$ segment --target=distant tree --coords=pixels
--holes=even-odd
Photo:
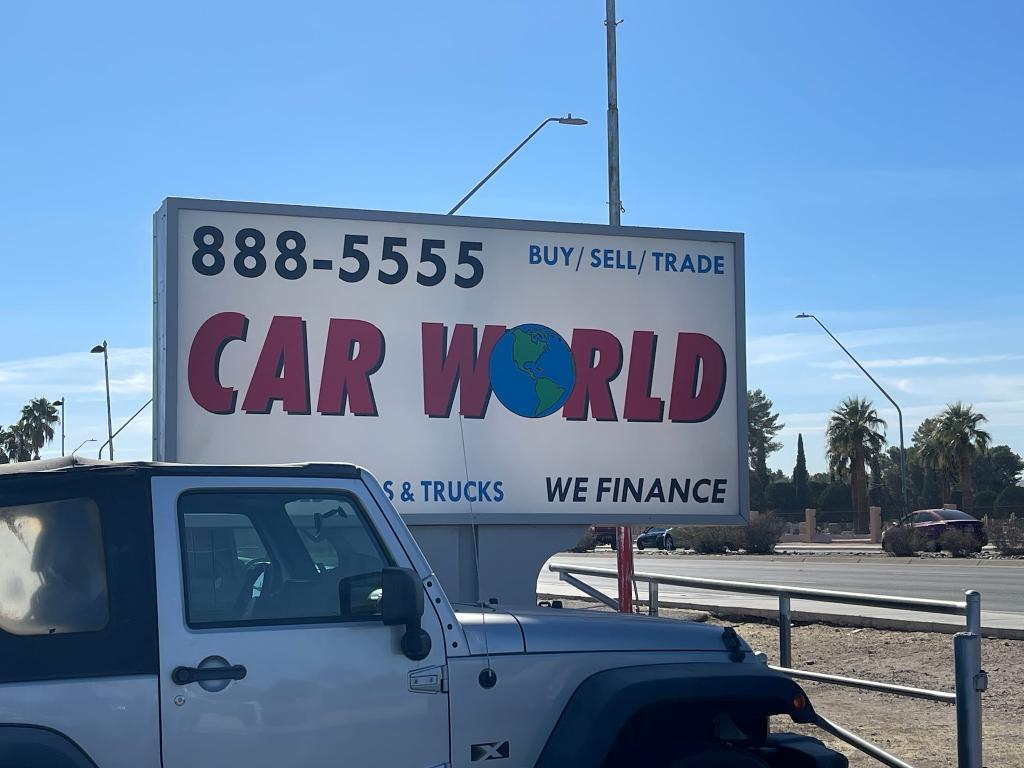
[[[22,423],[19,422],[10,426],[5,430],[0,430],[2,442],[2,448],[8,462],[31,461],[32,453],[27,431]]]
[[[904,513],[903,494],[900,467],[900,452],[898,446],[892,446],[878,456],[879,482],[880,487],[879,492],[884,512],[895,512],[900,515]],[[908,504],[915,498],[916,492],[912,470],[911,449],[907,451],[906,461],[907,465],[907,486]]]
[[[826,432],[830,468],[839,476],[849,476],[854,516],[854,530],[865,533],[868,529],[868,488],[866,468],[881,450],[885,440],[885,421],[880,417],[870,401],[862,398],[852,397],[843,401],[832,413]]]
[[[779,421],[779,415],[773,412],[773,404],[759,388],[748,392],[748,455],[751,472],[751,507],[766,512],[766,494],[770,479],[767,463],[768,457],[783,446],[774,439],[784,426]]]
[[[776,511],[790,511],[798,508],[795,488],[794,484],[788,481],[776,481],[769,485],[767,493],[767,501],[768,509]]]
[[[817,501],[817,509],[821,511],[843,511],[851,509],[852,505],[851,491],[850,486],[844,483],[838,482],[829,485],[822,491]]]
[[[972,465],[973,484],[978,496],[983,491],[990,491],[997,494],[1007,487],[1018,483],[1024,470],[1024,459],[1006,445],[993,446],[976,456]]]
[[[998,496],[995,503],[993,516],[1000,518],[1007,518],[1014,514],[1019,518],[1024,517],[1024,487],[1015,485],[1005,488]]]
[[[974,497],[974,509],[973,514],[980,518],[986,515],[993,516],[995,504],[998,497],[996,492],[989,490],[981,490],[976,493]]]
[[[951,502],[953,486],[956,474],[956,457],[950,444],[939,434],[940,417],[931,417],[923,420],[914,434],[913,441],[922,465],[929,471],[925,476],[922,490],[923,502],[922,506],[932,507]]]
[[[982,414],[974,411],[973,406],[958,402],[947,407],[940,416],[936,437],[943,443],[947,445],[955,458],[960,490],[962,495],[962,509],[970,514],[973,510],[972,462],[977,455],[985,451],[991,441],[990,434],[979,427],[988,419]]]
[[[806,508],[809,502],[808,489],[809,476],[806,465],[806,459],[802,435],[798,433],[798,438],[796,464],[793,471],[792,480],[794,488],[796,508],[801,509]]]
[[[818,508],[819,501],[824,491],[829,487],[830,483],[826,481],[811,479],[808,484],[808,497],[807,502],[802,509],[811,507]],[[824,473],[817,473],[820,475],[824,475]]]
[[[22,409],[22,413],[20,421],[32,458],[40,459],[40,451],[45,445],[53,440],[55,432],[54,425],[58,423],[59,417],[57,409],[50,401],[44,397],[34,399]]]
[[[825,472],[817,472],[809,475],[809,482],[814,483],[820,483],[826,485],[831,482],[831,477],[829,473]]]

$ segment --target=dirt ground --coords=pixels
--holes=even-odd
[[[952,635],[845,628],[814,624],[794,626],[792,647],[794,668],[952,692],[954,688]],[[916,768],[949,768],[957,763],[955,721],[955,706],[817,683],[801,681],[815,709],[825,717],[877,745]],[[984,765],[990,768],[1024,768],[1024,641],[984,639],[982,649],[982,663],[989,676],[989,689],[983,696]],[[712,616],[709,622],[734,626],[755,650],[767,653],[771,664],[778,664],[778,626],[760,622],[721,621]],[[816,736],[849,757],[851,768],[877,768],[878,762],[814,728],[804,730],[785,718],[777,718],[773,730],[794,730]],[[663,610],[662,615],[692,619],[694,611]],[[603,608],[573,601],[573,607]]]

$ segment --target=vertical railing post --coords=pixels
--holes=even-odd
[[[965,591],[966,607],[966,631],[981,636],[981,595],[978,591],[972,590]]]
[[[954,639],[958,768],[982,768],[982,721],[981,694],[987,687],[987,675],[981,668],[981,635],[970,632],[955,634]]]
[[[659,608],[658,604],[659,600],[659,586],[657,582],[651,579],[648,584],[649,615],[657,617]]]
[[[791,609],[790,598],[788,594],[781,594],[778,596],[779,602],[779,622],[780,666],[787,668],[792,668],[791,647]]]

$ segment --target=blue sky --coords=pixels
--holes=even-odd
[[[543,117],[571,111],[592,121],[584,128],[549,126],[464,208],[466,214],[599,222],[606,221],[603,4],[598,0],[411,2],[112,4],[12,5],[0,30],[0,231],[3,235],[0,359],[0,421],[10,422],[30,396],[68,397],[68,448],[105,434],[101,359],[87,350],[105,337],[110,342],[115,424],[150,397],[151,215],[168,194],[443,213]],[[825,467],[822,434],[828,410],[846,395],[875,393],[812,322],[792,319],[798,311],[817,312],[905,406],[908,438],[920,419],[961,398],[987,413],[993,438],[1024,452],[1024,317],[1020,228],[1024,214],[1024,106],[1020,97],[1024,6],[1016,2],[694,3],[618,0],[623,224],[738,230],[747,236],[748,380],[771,396],[788,426],[772,466],[792,469],[797,431],[804,432],[811,471]],[[149,458],[149,418],[139,418],[116,443],[119,458]]]

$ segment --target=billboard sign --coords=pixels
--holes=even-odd
[[[215,463],[350,461],[373,471],[409,522],[559,522],[739,522],[747,510],[746,419],[742,234],[477,218],[168,198],[155,216],[156,392],[154,455],[158,460]]]

